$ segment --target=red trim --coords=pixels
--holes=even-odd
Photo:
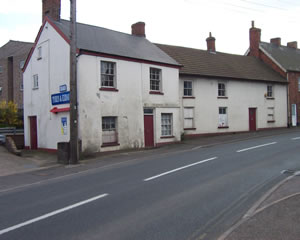
[[[228,97],[224,96],[219,96],[216,98],[221,99],[228,99]]]
[[[181,98],[186,99],[195,99],[195,97],[193,96],[184,96]]]
[[[66,112],[70,111],[70,107],[62,108],[60,108],[54,107],[49,111],[56,114],[60,112]]]
[[[184,128],[184,130],[196,130],[196,128]]]
[[[111,58],[115,59],[128,61],[142,63],[151,64],[161,66],[169,67],[179,69],[181,68],[181,66],[173,65],[172,64],[160,63],[148,60],[144,60],[127,57],[115,55],[104,53],[93,52],[91,51],[80,49],[80,53],[83,54],[87,55],[103,57],[107,58]]]
[[[120,146],[120,144],[116,142],[114,143],[104,143],[100,146],[103,147],[107,147]]]
[[[225,129],[229,128],[229,126],[219,126],[218,129]]]
[[[176,138],[173,136],[162,136],[159,138],[164,139]]]
[[[46,23],[47,22],[51,25],[64,40],[69,44],[70,44],[70,39],[54,24],[51,19],[46,16],[41,27],[40,28],[34,43],[34,45],[31,49],[29,54],[28,55],[23,68],[23,72],[25,72],[25,71],[35,49],[41,35],[42,31],[43,30]],[[80,51],[78,50],[77,50],[78,52]]]
[[[102,87],[98,90],[103,91],[109,91],[118,92],[119,90],[115,88],[103,87]]]
[[[164,95],[164,93],[163,92],[149,91],[149,94],[160,95]]]

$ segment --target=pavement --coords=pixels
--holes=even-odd
[[[287,170],[285,173],[287,177],[281,182],[271,189],[260,199],[249,210],[236,224],[218,238],[218,240],[278,240],[300,240],[300,172],[291,172]],[[112,153],[101,153],[90,156],[90,158],[82,161],[83,165],[95,164],[95,162],[99,162],[104,165],[110,165],[119,158],[125,161],[131,158],[149,154],[153,151],[164,153],[172,151],[183,151],[196,148],[205,147],[231,142],[240,141],[255,138],[261,138],[275,135],[279,135],[296,131],[300,132],[300,128],[282,129],[240,134],[236,134],[217,136],[211,136],[189,139],[181,143],[166,146],[158,149],[136,151],[123,151]],[[22,157],[15,156],[8,152],[4,147],[0,146],[0,176],[7,176],[29,171],[34,171],[58,166],[56,154],[39,151],[29,151],[27,150],[22,152]],[[63,169],[67,166],[59,166]],[[300,150],[299,152],[299,162],[300,160]]]

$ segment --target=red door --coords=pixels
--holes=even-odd
[[[37,149],[38,144],[36,143],[38,143],[37,138],[37,121],[36,116],[31,116],[30,118],[29,116],[30,124],[30,141],[31,149]]]
[[[249,130],[252,131],[256,131],[256,108],[249,108]]]
[[[153,119],[153,115],[144,115],[144,133],[145,143],[145,147],[154,147],[154,136]]]

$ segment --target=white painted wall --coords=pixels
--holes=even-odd
[[[57,149],[57,142],[65,141],[69,141],[69,129],[67,130],[68,134],[64,136],[61,131],[61,117],[68,117],[68,128],[69,126],[69,113],[62,113],[54,114],[49,111],[55,106],[51,106],[51,94],[59,93],[59,86],[65,84],[67,85],[69,91],[69,45],[55,30],[50,24],[46,23],[43,29],[32,56],[23,75],[24,81],[24,124],[25,146],[30,146],[30,133],[29,116],[37,116],[38,148]],[[33,83],[33,75],[38,73],[39,79],[39,89],[32,89]],[[38,60],[37,57],[38,47],[42,46],[42,59]],[[69,103],[62,105],[57,105],[58,108],[68,107]]]
[[[194,134],[217,133],[229,132],[248,131],[249,129],[249,108],[256,108],[256,125],[257,129],[280,127],[286,127],[287,125],[286,113],[287,113],[286,85],[282,84],[273,84],[274,100],[268,100],[264,95],[267,91],[267,83],[250,81],[242,81],[230,80],[225,81],[228,99],[218,99],[218,79],[199,78],[191,79],[193,78],[180,77],[180,92],[182,109],[181,114],[183,119],[183,107],[194,107],[194,124],[195,130],[184,130],[185,134]],[[218,126],[219,107],[227,107],[228,123],[229,128],[225,129],[219,129]],[[193,93],[194,99],[183,99],[183,80],[193,80]],[[267,123],[267,107],[274,107],[275,111],[275,123]],[[182,129],[183,127],[183,120],[182,122]]]

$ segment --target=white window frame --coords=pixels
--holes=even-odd
[[[116,85],[116,62],[106,61],[100,61],[100,84],[101,88],[114,88],[118,87]]]
[[[275,120],[275,111],[274,107],[268,107],[267,110],[267,121],[270,122],[274,122]]]
[[[42,58],[42,46],[39,46],[37,49],[37,60],[43,59]]]
[[[150,85],[150,91],[161,92],[162,86],[162,69],[150,67],[149,71]]]
[[[227,97],[227,91],[226,87],[227,89],[227,84],[224,82],[218,82],[218,97]],[[224,88],[220,88],[220,86],[224,86]]]
[[[184,129],[193,129],[194,127],[194,107],[184,107],[183,111],[184,119]],[[188,122],[191,122],[191,124],[188,124]]]
[[[228,108],[226,107],[220,107],[218,108],[219,114],[218,113],[219,118],[218,125],[219,128],[224,128],[222,127],[227,128],[228,126]]]
[[[189,80],[184,80],[183,83],[183,96],[188,97],[192,97],[193,95],[193,81]],[[185,84],[186,83],[190,83],[191,85],[190,87],[186,87]]]
[[[34,90],[39,88],[39,81],[38,74],[34,74],[33,77],[33,88],[32,89]]]
[[[173,135],[173,114],[171,113],[161,113],[161,136],[164,137],[172,137]]]
[[[103,145],[108,144],[117,144],[118,142],[117,122],[117,117],[113,116],[104,116],[106,117],[102,117],[102,141]]]
[[[267,86],[267,90],[266,97],[269,98],[273,98],[274,96],[274,89],[273,85],[269,84]]]

